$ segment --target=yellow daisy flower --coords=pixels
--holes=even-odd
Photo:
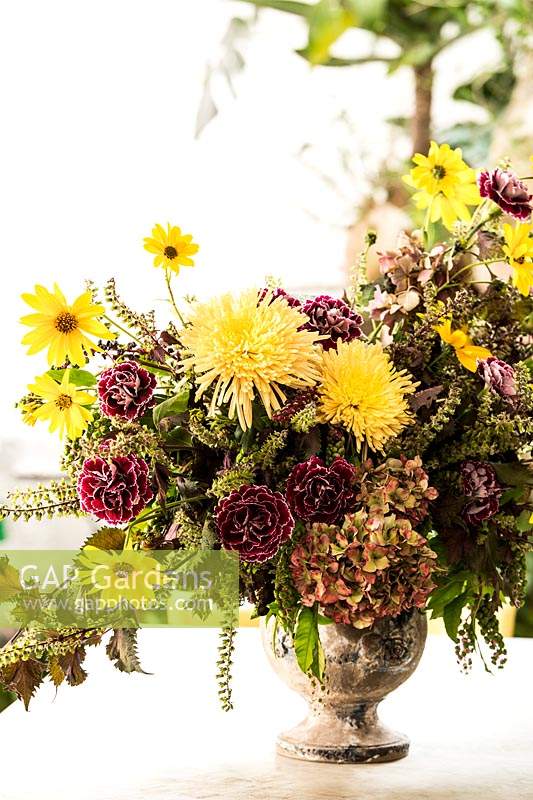
[[[487,348],[474,345],[469,337],[463,330],[457,329],[452,331],[452,323],[451,318],[446,318],[441,324],[434,326],[434,330],[438,333],[442,340],[452,346],[460,363],[471,372],[475,372],[477,368],[477,361],[491,357],[491,353]]]
[[[318,389],[319,397],[318,413],[320,421],[344,426],[353,433],[359,446],[366,440],[373,450],[382,452],[386,442],[413,421],[406,396],[416,391],[416,385],[404,370],[398,372],[379,344],[368,344],[358,339],[347,343],[339,343],[337,348],[322,352],[322,374]]]
[[[98,319],[104,311],[104,307],[93,303],[91,292],[86,292],[79,296],[72,304],[68,303],[56,283],[52,292],[39,285],[35,285],[35,294],[24,293],[21,298],[37,312],[22,317],[20,322],[34,329],[23,337],[22,343],[29,346],[28,354],[32,355],[48,347],[48,361],[50,365],[58,367],[64,364],[67,359],[72,365],[83,366],[87,361],[87,353],[101,350],[85,333],[109,340],[116,338]]]
[[[37,420],[50,421],[49,432],[58,431],[62,438],[65,434],[71,439],[78,438],[87,427],[94,415],[85,407],[94,403],[94,397],[87,393],[78,389],[74,384],[70,383],[70,370],[66,369],[64,373],[60,384],[49,375],[45,374],[35,379],[35,383],[29,386],[30,391],[35,395],[43,400],[43,404],[33,411],[33,417]]]
[[[121,602],[132,604],[149,603],[155,599],[155,589],[166,583],[169,579],[159,562],[142,552],[134,550],[114,551],[106,551],[87,544],[81,551],[78,560],[80,568],[78,573],[79,579],[89,593],[98,593],[103,600],[112,607]]]
[[[149,252],[155,255],[154,266],[158,267],[162,266],[173,271],[178,274],[181,266],[194,266],[194,260],[190,257],[197,253],[200,246],[193,242],[193,236],[189,234],[182,234],[180,227],[168,225],[166,231],[160,224],[156,224],[152,231],[152,237],[144,238],[144,248]]]
[[[505,242],[503,250],[513,271],[512,281],[514,285],[522,295],[528,297],[533,286],[533,226],[528,223],[517,223],[514,227],[505,222],[503,229]]]
[[[439,145],[432,141],[428,155],[416,154],[412,159],[416,165],[403,179],[408,185],[419,190],[413,197],[419,209],[428,209],[429,221],[433,223],[441,219],[448,230],[452,229],[454,222],[458,219],[468,221],[470,217],[469,205],[478,205],[481,201],[475,173],[462,159],[462,152],[460,148],[452,150],[448,144]]]
[[[252,425],[252,405],[257,392],[269,416],[281,407],[286,398],[281,386],[301,387],[314,385],[318,378],[318,350],[313,346],[319,337],[315,332],[299,329],[308,320],[299,310],[290,307],[282,297],[273,298],[270,291],[259,303],[257,290],[251,289],[238,296],[227,294],[195,307],[190,318],[190,324],[179,334],[184,350],[184,369],[194,369],[198,386],[197,400],[214,384],[214,388],[210,404],[210,413],[214,414],[217,405],[229,403],[229,417],[233,419],[235,412],[244,431]]]

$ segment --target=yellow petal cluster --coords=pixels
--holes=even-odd
[[[434,327],[435,331],[438,333],[442,340],[452,346],[460,363],[467,369],[472,372],[476,372],[478,359],[482,360],[490,357],[491,353],[487,348],[474,345],[466,333],[460,329],[452,330],[452,323],[451,318],[447,318],[440,324]]]
[[[260,302],[257,290],[251,289],[237,296],[226,294],[194,307],[189,322],[179,336],[185,349],[184,368],[194,370],[198,387],[197,400],[212,388],[210,414],[214,413],[217,406],[229,404],[228,414],[231,419],[236,415],[243,430],[250,428],[252,423],[252,404],[258,394],[269,417],[285,403],[286,397],[281,387],[302,387],[314,385],[319,377],[318,367],[319,359],[318,349],[314,345],[318,338],[315,332],[300,329],[308,318],[287,303],[282,297],[274,298],[268,292]]]
[[[93,335],[101,339],[110,340],[116,338],[98,319],[104,312],[103,306],[94,303],[91,292],[84,292],[70,305],[56,283],[52,292],[39,285],[35,285],[34,294],[24,293],[21,298],[36,312],[22,317],[20,322],[34,329],[23,337],[22,343],[29,346],[28,354],[32,355],[48,348],[48,361],[51,366],[61,367],[67,360],[73,365],[82,366],[88,361],[87,354],[101,349],[85,334]]]
[[[57,431],[62,438],[65,434],[71,439],[78,438],[87,427],[94,415],[85,407],[94,403],[94,397],[87,393],[78,389],[76,385],[70,383],[70,370],[65,370],[60,383],[54,380],[49,374],[45,374],[35,379],[35,383],[29,386],[30,391],[45,402],[32,412],[34,420],[50,421],[49,431],[53,432]]]
[[[348,343],[339,343],[336,350],[332,349],[322,352],[322,373],[318,389],[319,397],[318,413],[320,421],[343,426],[353,433],[359,446],[365,441],[375,451],[383,451],[385,443],[412,421],[406,396],[416,391],[416,385],[404,370],[398,372],[379,344],[367,344],[359,339]]]
[[[160,224],[156,224],[152,231],[152,236],[144,238],[144,248],[149,252],[155,255],[154,266],[169,269],[178,274],[181,266],[194,266],[193,256],[198,252],[199,246],[193,242],[192,234],[183,234],[179,226],[173,226],[168,223],[166,231]]]
[[[469,205],[478,205],[481,201],[475,173],[462,159],[462,152],[460,148],[453,149],[447,144],[439,145],[432,140],[428,155],[416,154],[412,159],[416,165],[403,180],[410,186],[418,190],[413,197],[419,209],[428,209],[429,221],[433,223],[442,219],[444,225],[450,230],[457,219],[468,221],[470,217]]]
[[[505,243],[503,249],[513,272],[512,279],[513,284],[523,296],[529,296],[530,292],[533,287],[533,226],[529,223],[518,223],[513,226],[505,222],[503,229]]]

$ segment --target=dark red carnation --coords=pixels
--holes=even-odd
[[[495,470],[490,464],[483,462],[468,460],[462,463],[461,468],[461,475],[464,494],[469,497],[487,497],[496,494],[501,494],[501,487],[498,482]]]
[[[129,522],[152,500],[154,495],[150,483],[148,466],[144,460],[134,455],[116,457],[108,461],[98,457],[85,460],[78,481],[77,487],[82,509],[86,512],[113,525]]]
[[[156,385],[155,377],[135,362],[127,361],[106,370],[101,374],[98,384],[98,394],[102,413],[110,418],[116,416],[130,420],[135,420],[142,416],[156,402],[153,396]]]
[[[232,491],[229,496],[220,500],[215,511],[215,520],[223,547],[238,552],[241,558],[250,562],[263,562],[273,557],[283,543],[289,539],[294,529],[294,521],[284,497],[281,493],[271,491],[268,487],[260,485],[244,486]]]
[[[486,497],[479,497],[468,501],[464,507],[462,513],[463,517],[468,524],[475,526],[489,519],[497,513],[499,509],[499,495],[493,495]]]
[[[326,350],[336,347],[339,341],[348,342],[361,336],[361,327],[363,320],[361,316],[353,311],[348,305],[341,300],[327,295],[321,295],[311,300],[307,301],[303,307],[303,312],[309,317],[309,322],[305,324],[304,328],[329,337],[330,338],[321,340],[320,344]]]
[[[466,522],[472,525],[477,525],[490,518],[499,511],[499,502],[502,492],[502,488],[497,479],[496,473],[493,467],[487,463],[469,460],[462,463],[461,468],[461,475],[464,495],[470,498],[464,507],[462,513]]]
[[[278,287],[279,288],[272,289],[264,288],[260,290],[259,295],[259,302],[261,302],[270,291],[271,297],[271,301],[279,297],[285,299],[289,306],[295,308],[299,308],[301,305],[301,301],[298,299],[290,295],[282,288]]]
[[[356,503],[356,492],[355,483],[357,474],[354,467],[341,457],[336,457],[328,468],[319,457],[313,456],[305,462],[295,465],[287,481],[286,496],[293,513],[302,520],[309,522],[322,522],[331,524],[339,521],[349,511],[353,511]]]
[[[512,172],[497,168],[490,172],[485,170],[480,173],[478,180],[481,197],[488,197],[494,202],[506,213],[520,220],[528,219],[532,212],[531,201],[533,197],[529,192],[527,186]]]

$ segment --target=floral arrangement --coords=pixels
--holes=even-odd
[[[21,320],[30,330],[23,339],[32,354],[47,349],[50,371],[35,380],[18,406],[28,425],[44,422],[65,439],[62,482],[10,494],[1,514],[22,519],[85,513],[104,526],[91,542],[104,551],[111,541],[133,554],[145,548],[229,550],[239,555],[240,596],[291,633],[302,670],[321,681],[325,672],[319,626],[329,623],[368,628],[382,620],[426,608],[443,619],[461,663],[468,669],[475,649],[484,657],[486,641],[494,666],[505,663],[505,649],[495,616],[505,602],[520,606],[525,589],[525,555],[532,548],[533,436],[533,257],[532,194],[506,163],[478,174],[464,163],[460,150],[432,143],[428,156],[418,155],[406,180],[422,215],[419,229],[402,234],[396,250],[379,253],[380,279],[374,285],[366,279],[368,249],[379,245],[370,231],[344,297],[296,298],[275,284],[201,301],[176,301],[172,282],[182,267],[193,266],[198,246],[176,226],[156,226],[144,245],[165,276],[173,320],[161,330],[152,312],[134,312],[119,298],[113,279],[104,287],[102,300],[93,284],[72,303],[56,287],[22,295],[32,312]],[[76,684],[86,677],[81,665],[87,645],[98,643],[107,632],[101,629],[45,631],[25,626],[0,652],[0,679],[27,702],[44,677]],[[115,631],[107,652],[121,670],[141,669],[134,652],[135,631]],[[231,707],[229,676],[234,644],[234,625],[223,628],[218,671],[222,703]]]

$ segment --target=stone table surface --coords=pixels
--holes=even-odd
[[[89,679],[77,689],[42,687],[27,714],[19,703],[0,714],[0,800],[214,800],[218,798],[276,800],[459,800],[533,800],[533,691],[532,686],[533,640],[510,640],[508,668],[492,677],[479,667],[465,677],[456,666],[451,642],[442,637],[430,637],[423,660],[415,675],[381,705],[384,722],[411,736],[411,754],[407,759],[389,764],[342,766],[298,762],[275,755],[275,733],[300,721],[306,708],[302,700],[283,686],[269,668],[260,643],[258,629],[239,630],[235,668],[234,712],[224,713],[217,708],[215,677],[217,634],[212,630],[146,630],[140,633],[143,666],[151,675],[123,675],[111,666],[101,648],[92,651],[87,661]]]

